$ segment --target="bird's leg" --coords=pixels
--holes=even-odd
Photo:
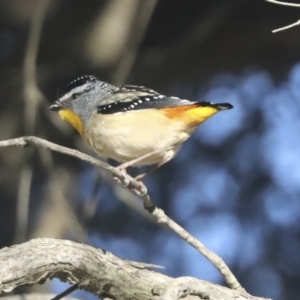
[[[148,171],[143,173],[136,176],[135,179],[136,180],[141,182],[142,178],[143,180],[145,176],[151,173],[159,167],[157,163],[156,165],[152,166]]]
[[[167,157],[166,157],[157,164],[151,167],[147,172],[140,174],[135,177],[135,180],[140,181],[147,175],[151,173],[160,167],[164,164],[168,162],[173,156]]]
[[[128,186],[130,181],[126,170],[127,168],[140,162],[147,158],[152,156],[160,152],[162,150],[159,148],[156,149],[148,153],[137,158],[122,164],[117,167],[121,172],[124,178],[123,187],[127,187]],[[141,195],[145,195],[147,193],[147,189],[145,185],[141,181],[142,178],[138,179],[136,178],[140,176],[138,176],[134,179],[138,180],[141,188]]]
[[[121,170],[123,169],[127,169],[127,168],[140,162],[147,158],[152,156],[160,152],[161,150],[161,148],[158,148],[146,154],[136,158],[130,161],[124,163],[118,166],[117,168]]]
[[[120,170],[123,176],[123,182],[121,182],[121,181],[118,177],[114,177],[115,180],[119,183],[121,183],[124,188],[128,187],[130,181],[128,177],[128,172],[127,174],[126,168],[125,168],[120,169]],[[138,194],[141,196],[143,196],[147,194],[147,188],[143,182],[139,180],[140,191],[138,191]],[[119,168],[118,166],[117,168]]]

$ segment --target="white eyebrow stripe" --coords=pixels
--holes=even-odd
[[[71,97],[71,95],[75,93],[79,93],[84,91],[86,87],[90,85],[90,83],[85,83],[85,84],[72,89],[72,90],[64,95],[60,98],[58,99],[61,101],[65,100]]]

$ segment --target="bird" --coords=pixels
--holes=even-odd
[[[70,82],[61,95],[48,109],[57,111],[60,117],[72,125],[79,133],[84,141],[100,156],[113,159],[121,164],[117,168],[126,176],[128,167],[148,165],[152,166],[151,171],[156,169],[168,162],[176,155],[184,142],[188,139],[198,126],[218,112],[234,108],[230,103],[214,103],[202,101],[193,101],[161,94],[154,90],[142,86],[128,85],[116,86],[100,80],[93,75],[84,75]],[[142,180],[149,172],[137,175],[136,180]]]

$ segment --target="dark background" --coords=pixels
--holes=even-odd
[[[176,158],[148,177],[145,181],[154,202],[171,217],[223,258],[249,293],[276,299],[300,299],[300,58],[300,26],[274,34],[271,30],[296,22],[300,17],[300,9],[251,0],[184,0],[105,0],[0,0],[0,140],[26,135],[36,135],[56,143],[93,154],[82,142],[75,131],[55,114],[47,110],[47,106],[56,99],[60,89],[70,80],[85,74],[94,74],[100,78],[116,84],[141,84],[167,94],[191,99],[232,103],[235,108],[215,116],[200,127],[186,143]],[[4,247],[36,237],[68,238],[104,248],[124,258],[164,265],[166,274],[173,276],[192,276],[224,284],[220,274],[192,248],[169,231],[150,222],[139,200],[112,181],[111,175],[70,157],[32,148],[6,148],[0,150],[0,246]],[[50,287],[57,293],[64,288],[54,281]],[[34,44],[38,45],[38,54],[34,53]]]

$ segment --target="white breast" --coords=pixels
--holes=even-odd
[[[137,110],[123,113],[110,114],[98,114],[94,113],[91,118],[85,129],[85,138],[88,144],[100,155],[111,158],[120,162],[126,162],[147,154],[155,150],[159,150],[158,154],[143,161],[138,165],[151,164],[155,164],[167,158],[171,159],[177,152],[182,144],[191,134],[191,128],[186,128],[185,124],[177,119],[170,119],[160,111],[155,109]]]

